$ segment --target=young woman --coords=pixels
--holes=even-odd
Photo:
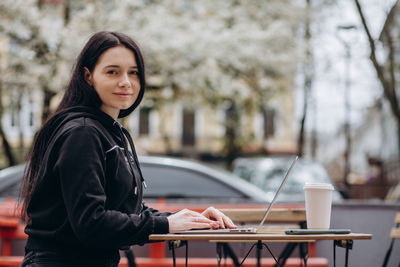
[[[159,212],[143,205],[142,201],[144,181],[131,137],[116,120],[130,114],[141,102],[145,87],[145,78],[143,58],[137,45],[132,39],[122,33],[110,32],[100,32],[93,35],[82,50],[77,60],[65,94],[56,112],[41,128],[35,140],[25,172],[21,190],[21,198],[23,215],[27,220],[25,231],[28,235],[25,256],[22,266],[38,267],[45,266],[97,266],[117,266],[119,261],[119,250],[133,245],[146,243],[150,234],[174,232],[187,229],[235,227],[230,219],[214,208],[209,208],[201,214],[186,209],[174,214]]]

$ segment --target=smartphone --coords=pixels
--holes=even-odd
[[[351,230],[349,229],[329,229],[323,230],[305,229],[288,229],[284,231],[286,232],[285,233],[289,235],[303,235],[322,234],[347,234],[351,233]]]

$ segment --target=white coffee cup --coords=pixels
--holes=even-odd
[[[303,188],[305,193],[305,203],[306,209],[307,229],[329,229],[330,225],[331,210],[332,200],[332,192],[334,189],[331,184],[317,183],[306,183]]]

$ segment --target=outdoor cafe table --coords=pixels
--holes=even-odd
[[[275,259],[274,256],[265,243],[272,242],[281,242],[285,243],[294,242],[312,242],[320,240],[333,240],[334,266],[336,266],[336,246],[338,246],[346,248],[345,266],[348,266],[348,250],[352,248],[353,244],[353,240],[364,240],[373,239],[371,234],[354,233],[346,234],[324,234],[302,235],[287,235],[282,232],[280,233],[274,232],[272,233],[242,234],[154,234],[149,236],[150,240],[167,241],[203,241],[227,243],[228,242],[256,242],[258,252],[257,255],[257,266],[261,266],[260,264],[261,258],[259,253],[264,245]],[[175,265],[175,255],[173,250],[173,255],[174,267]],[[241,264],[242,265],[247,256],[247,254]],[[186,252],[186,260],[187,258],[187,250]],[[252,246],[251,250],[255,246]]]

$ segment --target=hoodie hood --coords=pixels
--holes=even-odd
[[[135,147],[132,139],[129,133],[121,124],[116,121],[110,116],[99,109],[94,108],[90,107],[80,106],[69,108],[62,111],[52,117],[49,122],[50,133],[47,139],[49,145],[56,136],[57,136],[66,123],[77,118],[84,117],[93,119],[98,121],[115,136],[120,140],[123,146],[126,157],[129,158],[128,151],[129,151],[128,146],[130,146],[133,156],[135,163],[139,167],[139,162],[136,153]],[[130,169],[131,168],[133,172],[139,172],[141,179],[145,186],[143,175],[141,172],[140,168],[135,168],[129,160]],[[126,143],[125,137],[129,141]]]
[[[48,122],[50,131],[47,140],[51,140],[66,123],[74,119],[81,117],[86,117],[95,119],[101,122],[106,128],[111,129],[111,130],[116,128],[112,126],[114,126],[116,121],[110,116],[99,109],[90,107],[82,106],[75,106],[77,107],[72,107],[64,110],[53,116]]]

